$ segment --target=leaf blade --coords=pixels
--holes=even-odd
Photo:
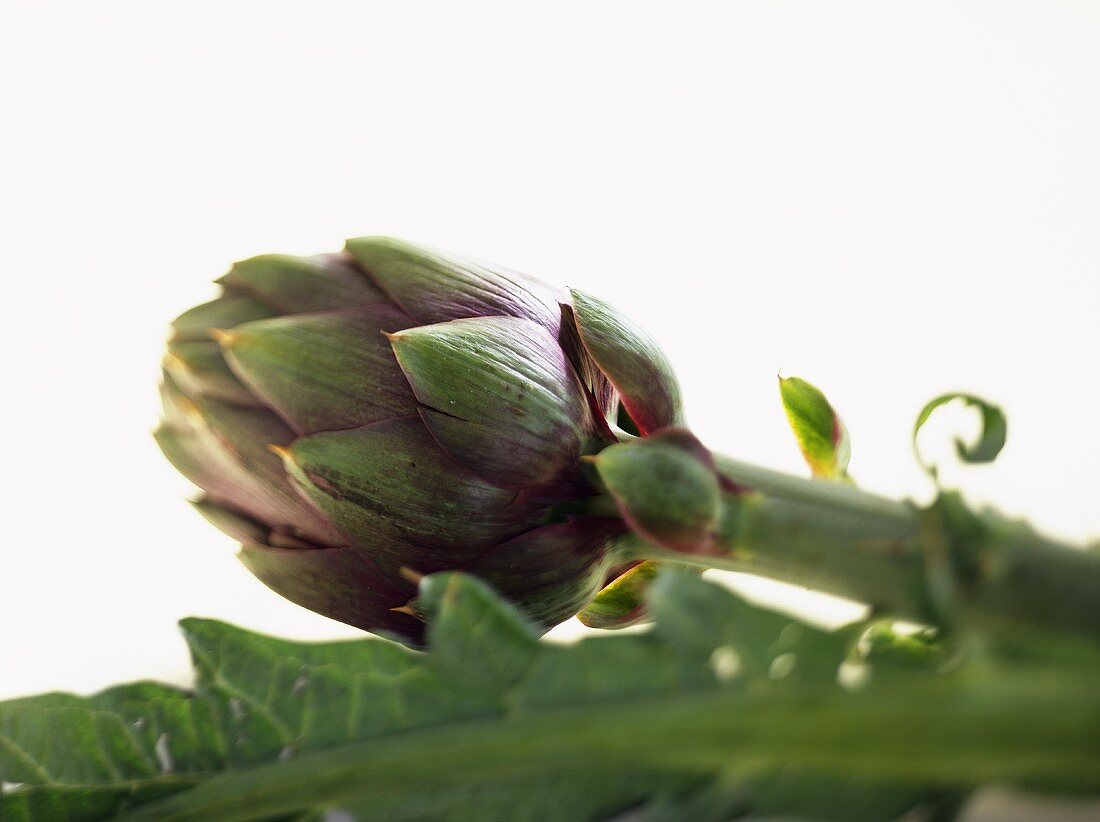
[[[1100,722],[1100,701],[1087,672],[1045,668],[980,667],[960,675],[938,675],[924,669],[898,668],[858,693],[847,693],[828,673],[845,654],[850,633],[831,634],[766,611],[689,574],[659,577],[651,605],[660,627],[647,634],[599,636],[568,647],[537,641],[532,627],[478,581],[454,575],[429,582],[427,596],[452,627],[439,632],[435,649],[424,655],[378,639],[312,644],[273,639],[208,620],[187,620],[183,626],[195,656],[198,682],[194,692],[143,682],[84,698],[55,693],[0,704],[0,739],[28,750],[44,771],[36,784],[0,795],[0,812],[13,818],[124,819],[255,819],[346,807],[398,819],[476,819],[479,812],[515,805],[533,819],[568,812],[568,818],[601,818],[636,807],[727,808],[732,799],[738,812],[801,813],[835,819],[858,798],[861,819],[886,819],[923,801],[939,801],[992,778],[1070,790],[1100,791],[1100,764],[1093,755]],[[750,663],[748,677],[724,677],[714,668],[714,652],[732,642]],[[799,676],[773,677],[769,657],[788,651],[819,659]],[[59,763],[48,747],[59,722],[68,723],[69,763]],[[0,757],[5,778],[12,776],[11,757]]]
[[[801,451],[814,476],[832,479],[843,479],[847,477],[847,469],[850,458],[850,437],[844,423],[821,391],[808,382],[796,377],[779,377],[779,386],[782,403],[792,430]]]

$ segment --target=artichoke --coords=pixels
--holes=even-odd
[[[680,392],[666,360],[648,336],[604,302],[578,291],[560,292],[524,274],[454,258],[391,238],[349,240],[343,253],[310,257],[266,255],[239,262],[220,281],[221,297],[183,313],[174,323],[162,379],[163,422],[154,436],[168,459],[205,493],[194,504],[213,524],[242,543],[240,557],[253,574],[282,596],[328,617],[417,644],[426,625],[415,601],[418,576],[457,568],[480,576],[517,604],[536,622],[547,628],[577,613],[603,588],[632,566],[615,547],[628,527],[621,518],[583,504],[599,494],[586,459],[612,443],[681,423]]]

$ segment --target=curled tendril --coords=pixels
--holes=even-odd
[[[934,481],[938,476],[938,468],[922,456],[918,443],[918,435],[921,429],[935,411],[944,405],[958,400],[979,412],[981,420],[981,431],[974,442],[967,442],[960,437],[954,438],[955,450],[960,460],[967,463],[988,463],[993,461],[1004,447],[1007,434],[1007,420],[1001,408],[971,394],[954,392],[942,395],[927,403],[918,416],[914,426],[912,442],[917,461]]]

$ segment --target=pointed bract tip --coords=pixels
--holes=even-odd
[[[206,426],[206,421],[198,407],[189,397],[178,397],[175,401],[177,406],[189,423],[195,426]]]
[[[275,444],[268,444],[266,448],[281,458],[285,462],[294,462],[294,456],[291,450],[287,447]]]
[[[211,328],[209,332],[212,338],[222,346],[228,346],[233,344],[240,335],[230,330],[217,328]]]
[[[416,585],[419,585],[422,580],[424,579],[425,575],[411,568],[405,566],[399,567],[399,573],[403,578]]]
[[[420,618],[420,614],[413,608],[408,604],[388,609],[392,612],[405,614],[415,618]]]
[[[598,464],[599,455],[580,455],[579,460],[583,463],[594,465]]]

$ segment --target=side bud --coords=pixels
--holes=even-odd
[[[666,429],[643,439],[611,446],[600,453],[593,461],[600,478],[615,501],[623,518],[635,532],[652,543],[674,551],[701,553],[711,550],[721,511],[721,486],[711,454],[694,435],[683,429]]]

